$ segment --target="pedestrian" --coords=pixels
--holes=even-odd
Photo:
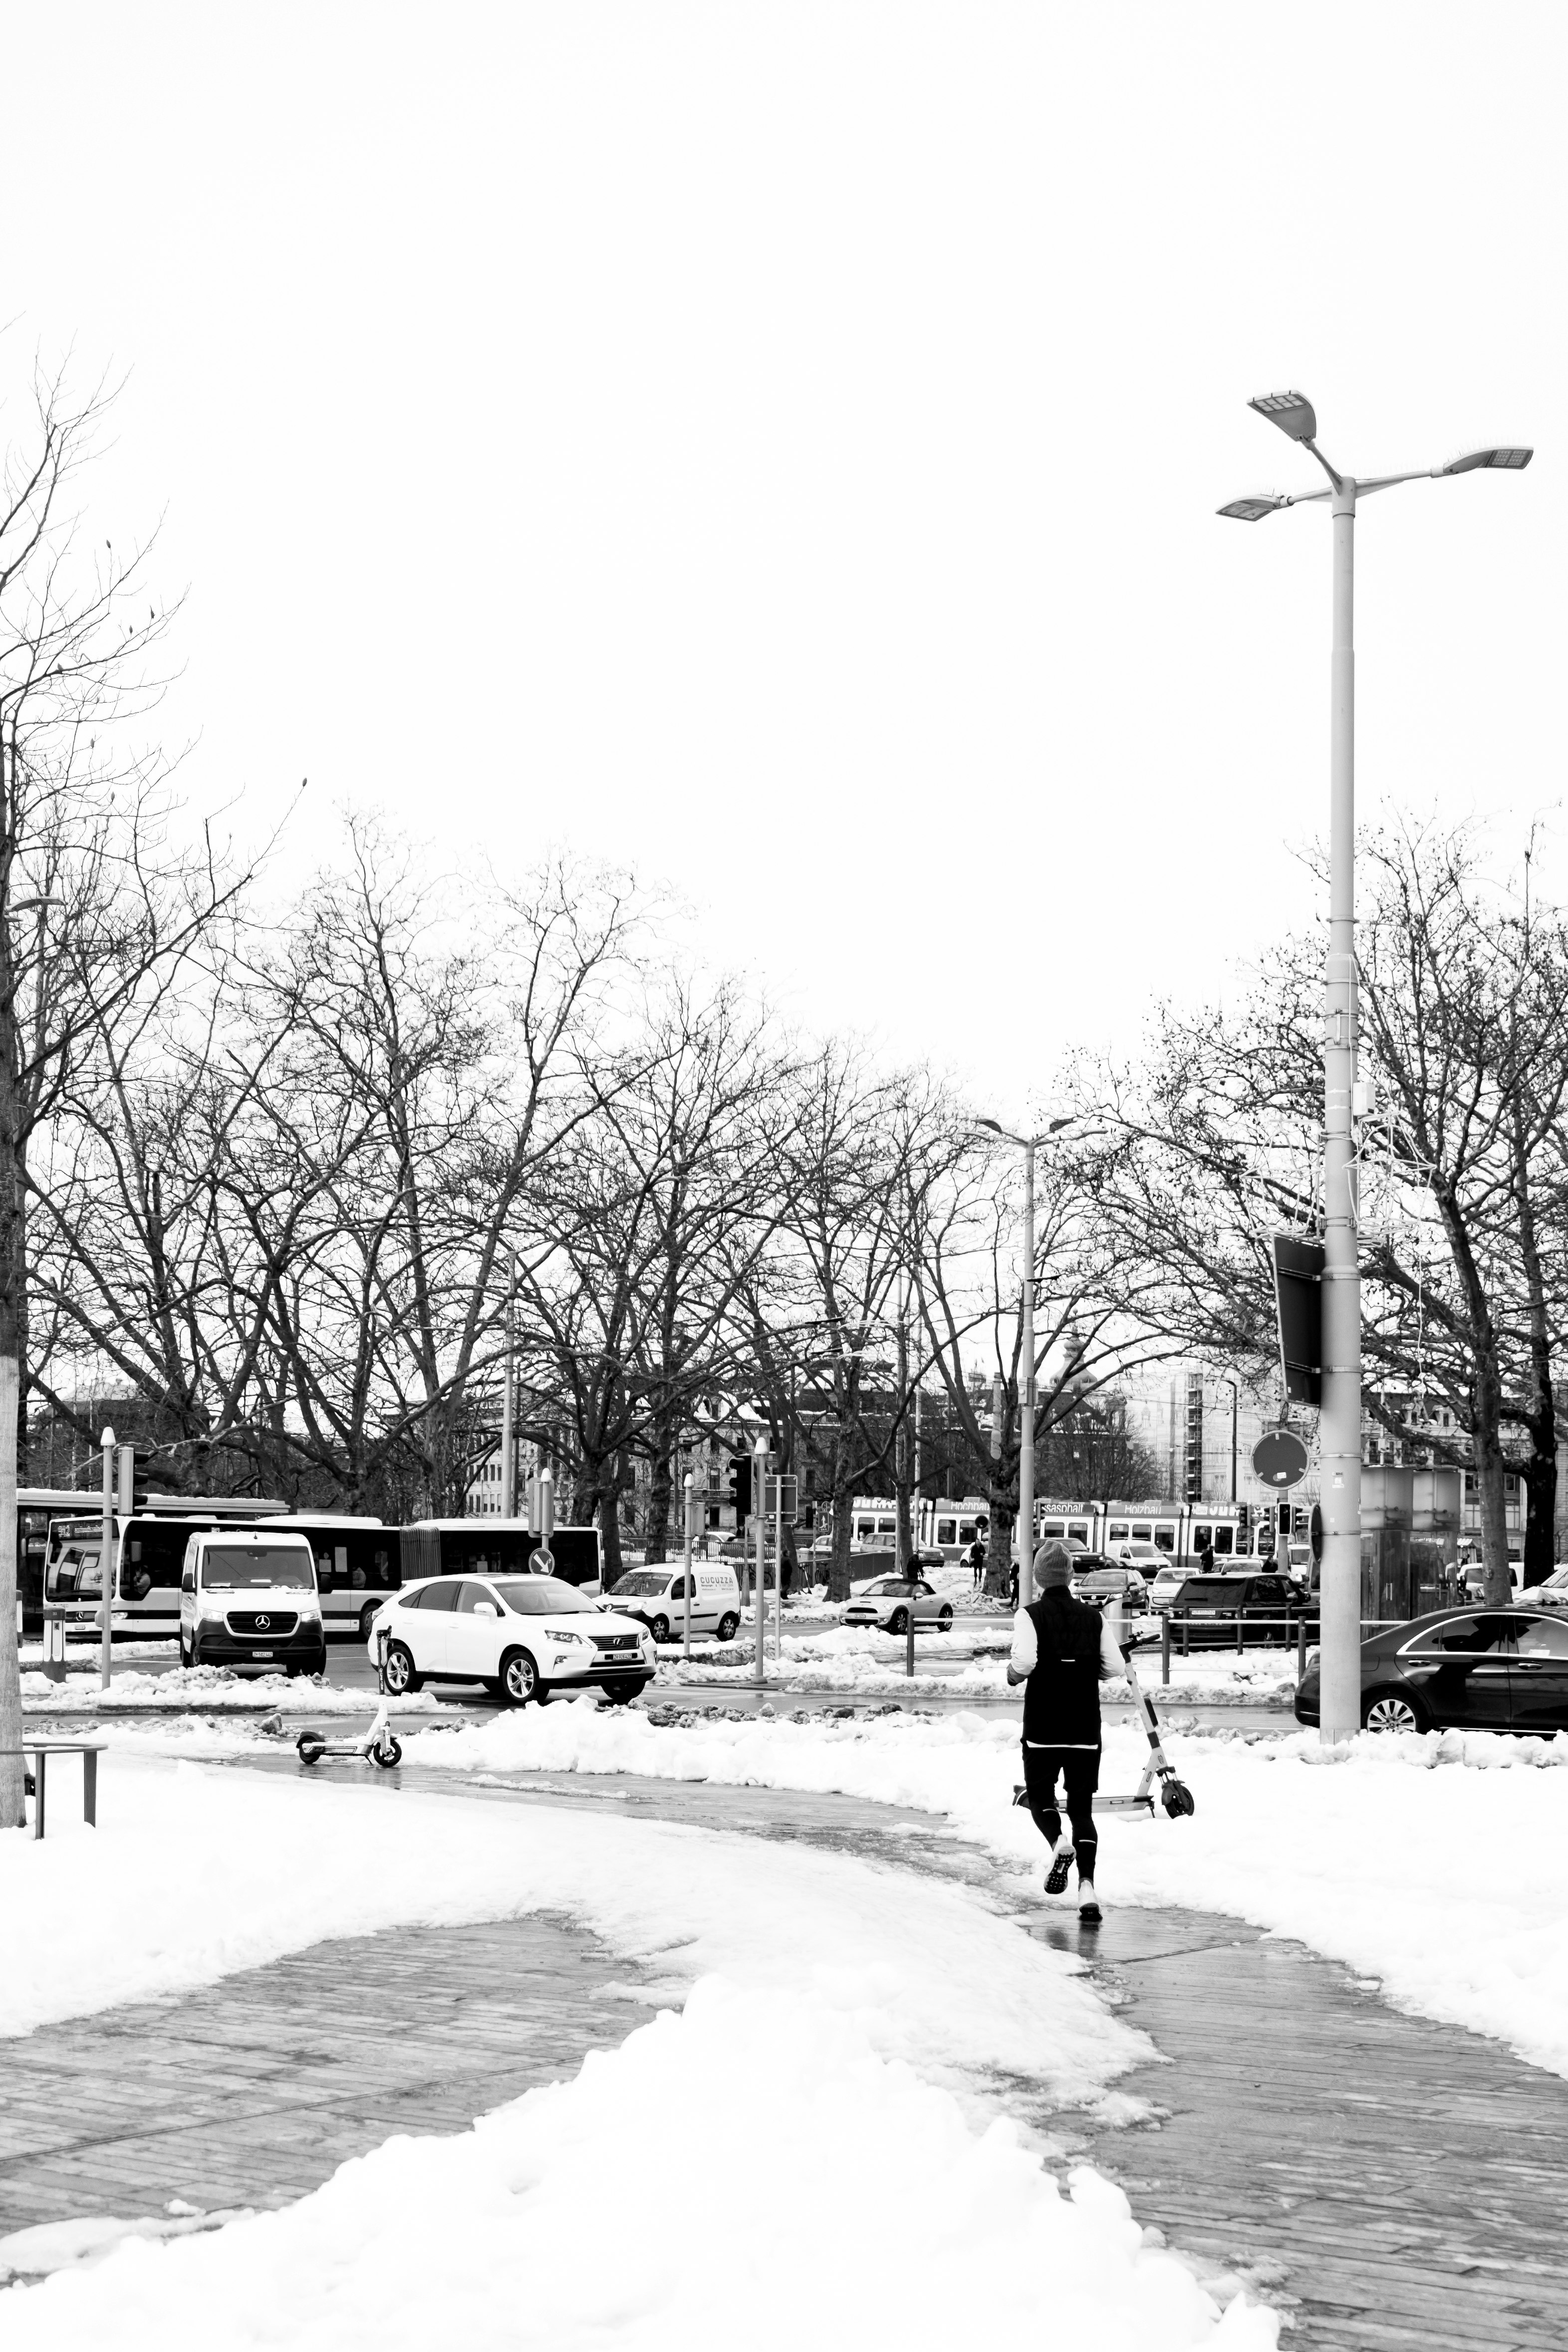
[[[1212,1539],[1206,1532],[1200,1537],[1196,1555],[1199,1572],[1207,1575],[1215,1573],[1215,1555]]]
[[[1008,1587],[1008,1607],[1016,1615],[1017,1612],[1019,1600],[1019,1566],[1016,1559],[1010,1563]]]
[[[963,1556],[972,1571],[973,1590],[978,1593],[984,1581],[986,1559],[986,1544],[984,1528],[979,1528],[965,1551]]]
[[[1101,1746],[1099,1682],[1124,1675],[1126,1664],[1105,1620],[1092,1605],[1077,1600],[1071,1591],[1071,1560],[1064,1543],[1044,1544],[1034,1559],[1037,1601],[1016,1615],[1006,1677],[1009,1685],[1025,1684],[1022,1738],[1026,1802],[1037,1829],[1054,1851],[1044,1885],[1047,1894],[1062,1893],[1075,1860],[1079,1874],[1079,1913],[1084,1924],[1098,1925],[1101,1916],[1094,1885],[1098,1842],[1091,1801],[1098,1787]],[[1071,1836],[1064,1836],[1057,1796],[1058,1777],[1061,1779]]]

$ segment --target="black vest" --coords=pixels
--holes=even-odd
[[[1023,1738],[1032,1745],[1098,1748],[1101,1738],[1099,1686],[1102,1626],[1099,1611],[1073,1597],[1065,1588],[1053,1588],[1029,1607],[1026,1613],[1037,1630],[1037,1661],[1025,1685]]]

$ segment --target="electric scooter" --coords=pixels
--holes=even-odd
[[[368,1730],[354,1740],[332,1741],[317,1730],[304,1729],[299,1734],[296,1744],[301,1763],[312,1766],[325,1756],[360,1758],[387,1770],[395,1768],[402,1759],[403,1748],[387,1723],[387,1705],[384,1702]]]
[[[1094,1801],[1101,1811],[1140,1813],[1152,1820],[1154,1816],[1154,1790],[1157,1781],[1160,1802],[1166,1815],[1173,1820],[1194,1814],[1196,1801],[1184,1783],[1177,1776],[1163,1751],[1158,1720],[1152,1703],[1139,1681],[1132,1654],[1140,1644],[1136,1639],[1128,1643],[1123,1652],[1130,1691],[1144,1728],[1150,1752],[1135,1792],[1128,1795],[1099,1795]],[[1013,1801],[1016,1807],[1027,1805],[1026,1789],[1016,1785]]]

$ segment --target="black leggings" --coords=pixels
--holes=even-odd
[[[1100,1750],[1024,1746],[1022,1752],[1028,1809],[1039,1832],[1054,1847],[1061,1832],[1061,1815],[1057,1803],[1056,1784],[1059,1774],[1063,1781],[1066,1806],[1072,1831],[1075,1858],[1080,1877],[1093,1882],[1099,1839],[1093,1822],[1092,1799],[1098,1787]]]

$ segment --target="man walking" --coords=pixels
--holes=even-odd
[[[981,1527],[976,1532],[963,1556],[971,1570],[973,1590],[978,1593],[984,1581],[986,1561],[986,1548],[985,1530]]]
[[[1078,1865],[1079,1918],[1097,1925],[1101,1916],[1094,1887],[1098,1841],[1091,1801],[1098,1787],[1101,1741],[1099,1683],[1125,1673],[1125,1661],[1100,1612],[1072,1595],[1070,1556],[1062,1543],[1045,1544],[1035,1557],[1036,1602],[1016,1614],[1007,1673],[1008,1685],[1025,1684],[1023,1743],[1026,1801],[1037,1826],[1054,1851],[1045,1885],[1047,1894],[1064,1891],[1074,1859]],[[1059,1775],[1072,1834],[1065,1837],[1056,1796]]]

